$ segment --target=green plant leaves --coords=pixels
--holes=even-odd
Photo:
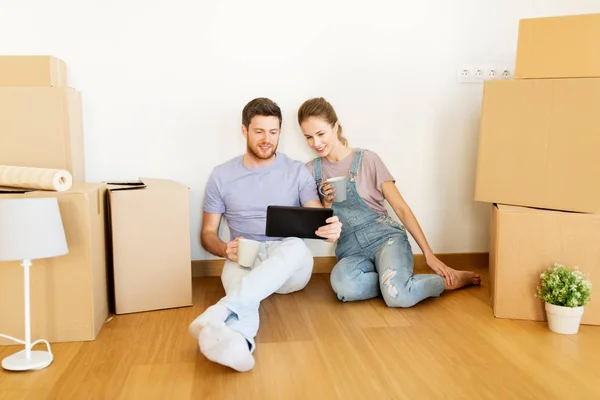
[[[578,307],[586,305],[590,300],[592,287],[591,282],[576,266],[573,270],[561,264],[555,264],[553,267],[549,268],[540,275],[541,283],[537,288],[537,297],[546,302],[554,305],[566,307]]]

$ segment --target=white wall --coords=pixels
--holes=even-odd
[[[52,54],[67,61],[69,84],[83,93],[87,177],[89,181],[136,178],[140,176],[172,178],[191,187],[193,259],[213,258],[200,247],[198,238],[204,185],[212,167],[244,151],[244,142],[239,130],[242,105],[256,96],[268,96],[279,103],[285,115],[280,149],[291,156],[305,161],[313,157],[301,138],[295,119],[296,110],[307,97],[324,96],[335,105],[351,145],[369,148],[379,153],[397,179],[398,185],[417,216],[435,252],[475,252],[488,250],[488,207],[472,202],[482,84],[458,84],[455,80],[455,67],[466,64],[514,65],[519,17],[600,12],[600,0],[420,0],[374,0],[367,2],[328,0],[292,2],[259,0],[208,1],[176,0],[164,1],[0,0],[0,54]],[[315,255],[332,255],[332,246],[312,242]]]

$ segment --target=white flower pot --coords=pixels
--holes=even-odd
[[[573,308],[553,305],[549,303],[545,303],[545,307],[548,321],[548,326],[551,331],[561,334],[576,334],[579,329],[580,323],[584,310],[584,306]]]

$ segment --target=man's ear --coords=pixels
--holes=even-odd
[[[248,134],[248,130],[247,129],[243,124],[241,128],[243,136],[247,139]]]

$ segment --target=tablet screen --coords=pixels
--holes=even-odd
[[[333,210],[329,208],[289,207],[291,206],[279,206],[271,205],[267,209],[266,236],[279,238],[296,237],[304,239],[324,239],[314,234],[318,228],[327,224],[326,220],[333,215]]]

